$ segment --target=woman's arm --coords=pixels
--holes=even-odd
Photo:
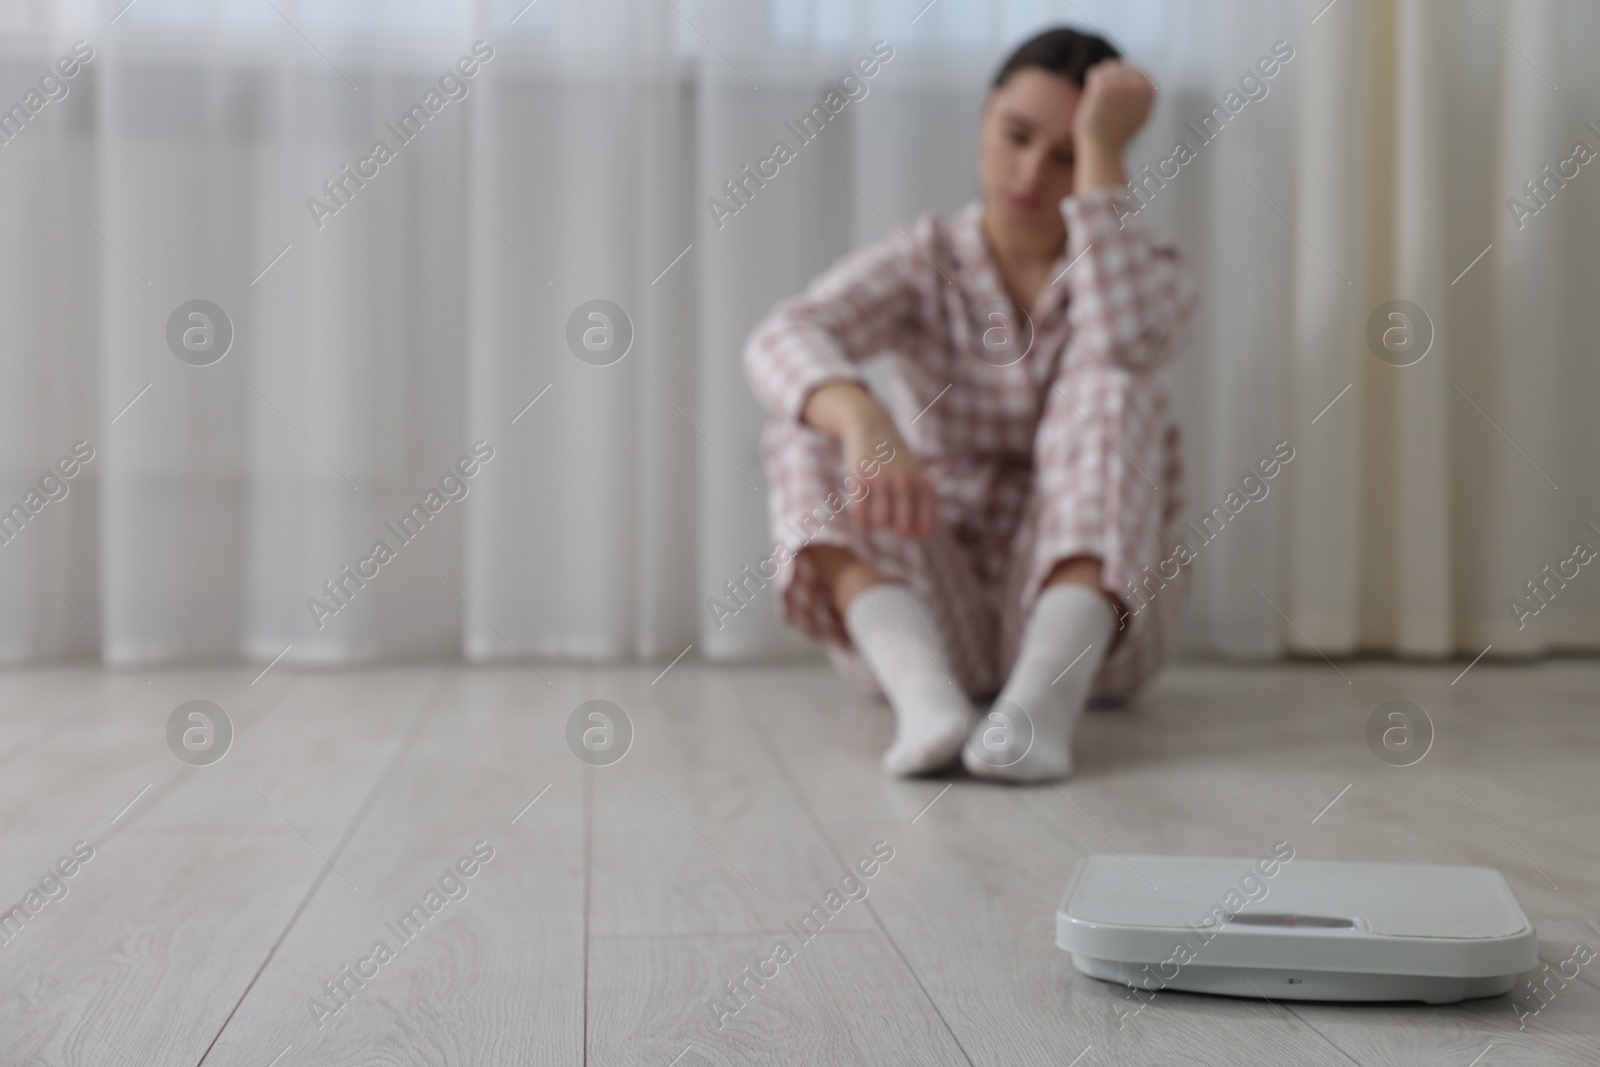
[[[1062,210],[1068,227],[1068,260],[1074,264],[1063,279],[1069,288],[1068,321],[1071,329],[1067,363],[1117,366],[1151,372],[1167,362],[1183,343],[1198,299],[1195,288],[1177,248],[1127,221],[1141,207],[1129,193],[1122,159],[1127,143],[1142,124],[1154,100],[1155,88],[1137,69],[1124,61],[1107,61],[1088,70],[1076,125],[1077,170],[1074,195],[1063,201]]]
[[[801,419],[811,393],[829,381],[867,383],[859,364],[882,351],[902,347],[912,337],[922,297],[922,273],[932,274],[916,250],[896,236],[843,256],[809,284],[802,294],[779,301],[751,333],[743,352],[745,374],[758,401],[774,419]],[[932,236],[932,216],[924,216],[913,229],[911,240],[925,242]]]
[[[1125,185],[1127,181],[1122,162],[1124,148],[1146,119],[1155,97],[1155,87],[1136,67],[1124,60],[1110,60],[1096,64],[1087,72],[1074,127],[1075,170],[1074,191],[1080,195],[1097,188]]]
[[[1061,203],[1068,227],[1068,259],[1072,264],[1062,280],[1069,288],[1067,366],[1089,364],[1147,372],[1159,369],[1182,347],[1199,297],[1179,249],[1125,219],[1137,207],[1125,189],[1112,186],[1069,197]]]
[[[860,514],[867,528],[892,527],[906,537],[923,537],[936,528],[936,500],[918,459],[905,444],[888,413],[865,388],[854,382],[829,382],[814,390],[803,408],[803,421],[840,439],[846,471],[857,472],[868,490],[859,502]],[[890,461],[880,464],[872,463],[881,442],[888,442],[893,450]],[[876,468],[876,476],[867,476],[866,471]]]
[[[859,503],[859,514],[866,527],[893,527],[906,536],[923,536],[935,526],[934,497],[918,462],[901,437],[889,414],[868,391],[860,365],[865,359],[916,337],[915,317],[932,269],[919,251],[898,237],[845,256],[810,284],[804,294],[781,301],[753,332],[742,354],[746,375],[758,400],[774,419],[793,419],[839,439],[847,471],[864,472],[860,461],[873,459],[880,444],[887,441],[894,449],[892,461],[867,465],[879,473],[864,479],[868,491]],[[932,243],[932,216],[923,216],[910,238],[922,248]]]

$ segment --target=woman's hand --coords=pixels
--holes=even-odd
[[[892,528],[904,537],[921,538],[934,532],[936,525],[936,498],[920,462],[903,441],[885,412],[881,421],[872,420],[853,428],[841,438],[846,467],[864,483],[865,494],[855,505],[859,519],[867,529]]]
[[[891,528],[905,537],[920,538],[933,533],[937,524],[936,498],[920,462],[905,444],[887,411],[862,387],[852,382],[832,382],[817,388],[808,399],[803,412],[804,421],[839,438],[847,473],[861,480],[866,492],[852,505],[863,528]]]
[[[1121,162],[1123,149],[1147,118],[1155,97],[1155,87],[1137,68],[1124,60],[1105,60],[1087,70],[1074,124],[1074,142],[1077,170],[1076,191],[1080,193],[1108,185],[1122,185],[1126,181]]]
[[[1077,144],[1091,143],[1119,153],[1146,119],[1155,98],[1155,87],[1136,67],[1124,60],[1101,61],[1087,71],[1074,129]]]

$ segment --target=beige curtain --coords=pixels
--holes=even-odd
[[[1280,631],[1288,648],[1305,653],[1391,652],[1405,656],[1476,655],[1492,642],[1495,655],[1596,646],[1600,580],[1568,561],[1581,538],[1600,549],[1600,536],[1582,526],[1600,517],[1589,416],[1578,396],[1596,394],[1588,300],[1598,275],[1593,233],[1600,193],[1599,165],[1582,166],[1521,229],[1506,202],[1529,180],[1570,156],[1579,140],[1600,151],[1600,137],[1583,123],[1599,116],[1590,68],[1564,42],[1595,39],[1597,11],[1548,1],[1472,5],[1443,0],[1340,0],[1336,7],[1309,4],[1296,156],[1296,223],[1291,440],[1305,442],[1293,486]],[[1433,326],[1432,349],[1414,366],[1391,366],[1370,352],[1365,329],[1372,309],[1397,298],[1423,307]],[[1540,603],[1525,588],[1548,564],[1558,571]],[[1513,596],[1538,613],[1512,611]]]

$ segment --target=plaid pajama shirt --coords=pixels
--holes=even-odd
[[[1187,574],[1158,583],[1149,579],[1178,540],[1177,519],[1183,502],[1177,426],[1168,392],[1154,373],[1182,345],[1196,301],[1195,289],[1176,249],[1122,219],[1133,206],[1123,191],[1109,187],[1063,200],[1067,245],[1027,316],[1013,310],[981,232],[982,203],[975,201],[947,218],[925,213],[906,237],[896,236],[841,258],[798,296],[780,302],[752,333],[742,355],[748,382],[769,416],[761,437],[773,540],[787,546],[775,580],[778,608],[785,623],[825,649],[837,668],[870,691],[878,688],[851,642],[811,556],[791,556],[807,543],[840,545],[920,594],[930,606],[962,685],[975,698],[997,693],[1016,658],[1031,605],[1056,562],[1083,554],[1102,560],[1104,585],[1130,607],[1094,682],[1095,698],[1128,697],[1158,668],[1177,638]],[[853,503],[834,514],[824,501],[861,493],[846,477],[839,441],[800,420],[811,391],[832,380],[867,384],[861,364],[884,353],[895,361],[887,408],[906,444],[922,462],[937,499],[938,529],[921,540],[859,525]]]

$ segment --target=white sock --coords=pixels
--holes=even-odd
[[[1022,638],[1020,653],[1007,682],[988,714],[973,728],[963,751],[963,764],[974,776],[1026,782],[1065,778],[1071,771],[1071,738],[1112,637],[1114,615],[1102,592],[1076,583],[1061,583],[1044,588],[1037,598]]]
[[[881,583],[858,594],[845,613],[845,627],[895,711],[896,729],[895,740],[882,759],[885,770],[903,776],[922,774],[942,768],[956,760],[976,712],[958,681],[930,612],[918,595],[903,584]]]

